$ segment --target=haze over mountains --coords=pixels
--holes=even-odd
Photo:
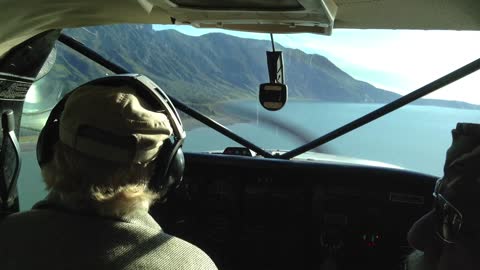
[[[114,26],[72,29],[66,30],[67,34],[74,37],[103,56],[129,70],[145,74],[157,82],[163,89],[187,103],[204,105],[244,98],[256,98],[259,84],[268,82],[265,51],[272,49],[269,41],[248,39],[217,33],[212,33],[197,37],[185,35],[174,30],[154,31],[150,25],[112,25]],[[323,56],[305,53],[300,50],[285,48],[276,43],[276,49],[283,51],[286,73],[286,81],[289,88],[289,97],[294,98],[324,101],[364,103],[387,103],[401,96],[397,94],[377,88],[365,82],[354,79]],[[70,87],[93,78],[105,75],[106,71],[98,67],[79,60],[72,52],[60,48],[57,60],[61,69],[61,75],[55,75],[71,83]],[[419,100],[417,104],[467,108],[477,108],[477,106],[466,103],[438,100]]]

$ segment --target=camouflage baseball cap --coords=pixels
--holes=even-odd
[[[59,130],[60,141],[66,145],[80,152],[93,157],[114,162],[127,163],[146,163],[154,159],[165,141],[172,133],[172,129],[167,117],[162,111],[153,111],[147,102],[138,96],[135,90],[128,86],[116,86],[94,85],[86,84],[75,90],[68,98],[60,119]]]

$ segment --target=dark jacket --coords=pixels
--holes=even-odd
[[[48,208],[46,209],[35,209],[25,212],[11,215],[0,224],[0,269],[4,270],[43,269],[51,270],[56,269],[158,269],[166,270],[173,269],[194,269],[217,270],[216,266],[204,252],[195,246],[180,239],[164,233],[156,221],[146,211],[139,211],[126,218],[120,219],[108,218],[82,213],[82,214]]]

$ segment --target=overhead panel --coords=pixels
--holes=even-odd
[[[198,1],[196,0],[172,0],[170,1],[180,7],[187,8],[195,9],[212,10],[244,10],[273,11],[285,11],[304,10],[305,8],[296,0],[234,0],[232,1],[216,0]]]
[[[173,24],[185,24],[200,28],[220,28],[233,30],[250,31],[270,33],[293,33],[306,32],[330,35],[333,29],[337,6],[333,0],[247,0],[243,1],[239,0],[228,1],[214,0],[199,1],[191,0],[137,0],[145,6],[145,1],[152,5],[153,9],[160,9],[166,13],[171,15]]]

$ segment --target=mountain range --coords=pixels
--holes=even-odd
[[[183,34],[174,30],[154,31],[151,25],[113,25],[109,26],[69,29],[64,32],[98,52],[106,58],[133,72],[145,74],[158,83],[167,93],[176,97],[188,104],[194,104],[206,114],[215,114],[213,105],[237,99],[252,99],[257,97],[259,85],[268,81],[266,58],[266,51],[271,50],[271,41],[249,39],[218,33],[211,33],[196,37]],[[315,54],[309,54],[297,49],[286,48],[276,43],[275,48],[283,52],[286,80],[289,90],[289,97],[307,100],[359,103],[388,103],[400,97],[398,94],[378,88],[366,82],[354,78],[339,68],[325,57]],[[99,66],[89,63],[64,46],[58,46],[56,73],[57,79],[62,79],[70,89],[77,85],[90,79],[110,73]],[[480,108],[478,106],[463,102],[427,99],[422,99],[415,102],[417,104],[463,108]]]

